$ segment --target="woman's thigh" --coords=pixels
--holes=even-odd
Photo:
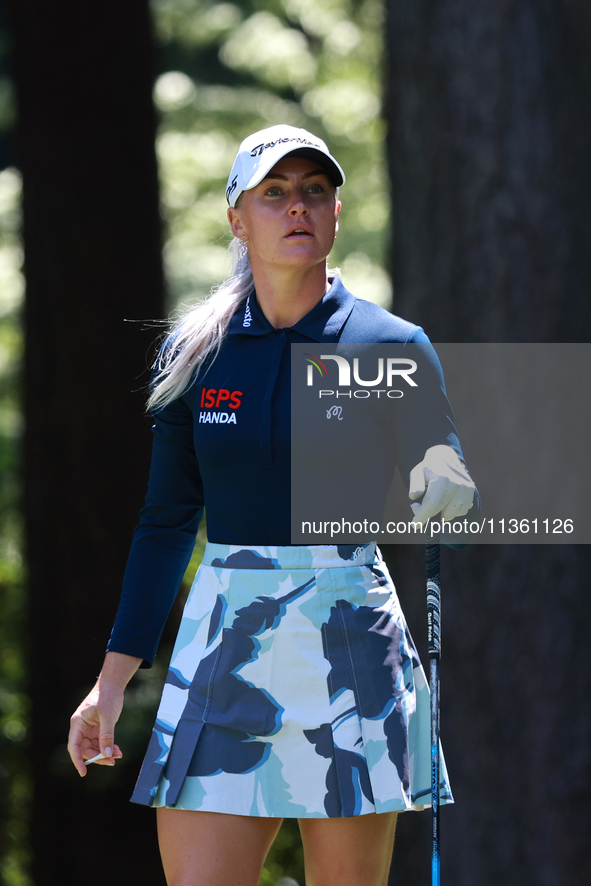
[[[392,855],[397,813],[369,814],[354,817],[319,819],[300,819],[299,824],[303,842],[306,877],[306,886],[386,886]]]
[[[157,810],[159,846],[168,886],[249,886],[257,886],[264,861],[283,819],[240,816],[202,811],[190,811],[160,808]]]

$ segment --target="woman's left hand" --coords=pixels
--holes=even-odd
[[[411,505],[414,515],[413,522],[425,525],[430,518],[440,514],[443,521],[466,515],[474,502],[475,486],[465,466],[452,447],[445,445],[436,445],[427,450],[422,461],[414,467],[410,473],[409,498],[415,502]],[[424,495],[421,503],[414,501]]]

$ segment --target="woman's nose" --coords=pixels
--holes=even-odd
[[[290,213],[293,215],[304,215],[308,214],[308,208],[303,200],[304,199],[295,199],[290,208]]]
[[[294,193],[291,204],[290,209],[290,214],[295,215],[303,215],[308,214],[308,208],[304,199],[302,192],[300,191]]]

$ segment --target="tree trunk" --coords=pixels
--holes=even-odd
[[[388,0],[388,145],[395,218],[393,258],[395,312],[427,326],[433,341],[587,341],[591,324],[591,166],[589,162],[591,71],[591,10],[585,0],[531,2],[522,0],[480,3],[475,0],[420,0],[412,4]]]
[[[482,3],[465,0],[420,0],[415,4],[387,1],[389,155],[395,222],[393,245],[395,312],[424,326],[433,341],[589,341],[591,326],[591,10],[582,0]],[[473,546],[459,553],[443,549],[442,736],[457,806],[442,809],[442,881],[460,886],[565,886],[591,877],[589,782],[591,738],[590,694],[591,648],[587,641],[591,612],[587,588],[591,557],[588,546]],[[391,883],[429,882],[429,816],[402,816]],[[425,623],[424,568],[421,550],[394,546],[387,551],[412,627]]]
[[[155,840],[146,835],[151,813],[126,803],[138,768],[134,760],[111,771],[95,769],[81,782],[67,758],[65,746],[69,716],[98,674],[117,603],[130,537],[145,491],[150,442],[149,423],[143,415],[145,372],[152,335],[126,319],[162,317],[163,301],[154,114],[151,99],[154,65],[147,0],[108,1],[99,6],[72,0],[13,0],[11,7],[19,120],[18,153],[24,180],[24,228],[26,273],[25,454],[25,499],[30,605],[31,730],[33,879],[36,885],[157,883],[162,882]]]

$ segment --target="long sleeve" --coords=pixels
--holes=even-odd
[[[398,466],[405,485],[408,487],[410,471],[424,456],[427,449],[434,445],[443,444],[450,446],[457,452],[460,458],[464,460],[451,406],[447,397],[442,367],[438,357],[428,337],[422,329],[418,329],[404,347],[409,350],[409,356],[419,364],[413,378],[418,387],[400,401],[398,414]]]
[[[203,487],[193,441],[193,416],[182,396],[155,413],[153,451],[147,495],[133,539],[124,577],[120,603],[107,651],[115,651],[143,658],[145,667],[151,665],[155,657],[161,634],[191,556],[204,504]]]
[[[412,347],[411,357],[417,361],[418,367],[414,378],[418,385],[417,392],[422,392],[420,397],[409,397],[401,404],[399,437],[398,466],[404,482],[408,489],[410,471],[424,456],[428,448],[440,444],[448,445],[456,451],[461,460],[465,463],[452,409],[447,396],[443,372],[439,358],[428,337],[420,328],[409,341]],[[442,543],[447,547],[460,550],[471,540],[470,535],[463,532],[442,535]],[[481,517],[481,505],[479,493],[476,489],[472,507],[466,516],[451,521],[451,525],[458,523],[463,524],[465,520],[479,522]]]

